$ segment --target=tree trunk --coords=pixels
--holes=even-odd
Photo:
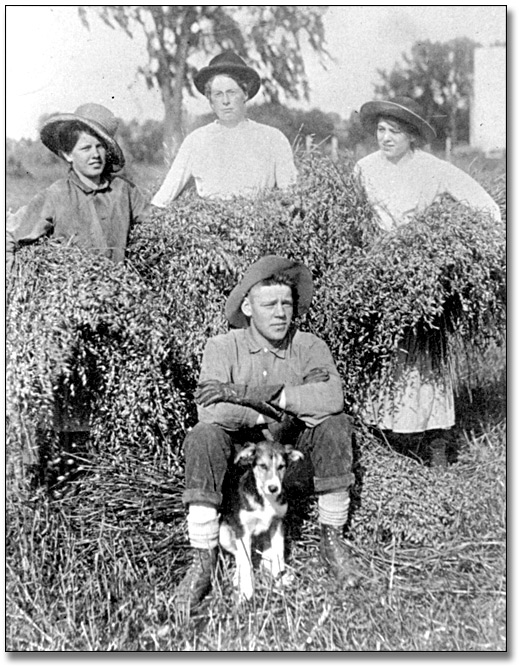
[[[179,149],[184,137],[182,105],[182,95],[173,94],[169,94],[163,96],[165,111],[163,130],[164,159],[170,166]]]
[[[167,78],[162,92],[165,109],[164,130],[164,157],[170,164],[177,153],[184,137],[183,116],[183,87],[185,76],[186,63],[189,55],[190,21],[186,15],[178,33],[178,40],[174,58],[174,75]]]

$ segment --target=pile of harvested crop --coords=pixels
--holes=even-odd
[[[57,418],[67,421],[90,415],[92,430],[81,454],[73,454],[86,469],[82,484],[93,482],[93,500],[117,498],[113,471],[126,471],[125,462],[132,459],[138,469],[157,470],[161,479],[178,478],[182,437],[197,418],[192,396],[196,384],[203,347],[208,337],[228,329],[223,315],[226,297],[250,263],[269,252],[301,259],[313,273],[316,290],[312,308],[300,324],[327,340],[344,378],[347,408],[370,391],[373,377],[393,366],[397,343],[409,329],[444,362],[451,337],[461,337],[468,349],[480,349],[493,337],[503,336],[505,317],[505,229],[462,206],[447,201],[434,205],[411,226],[385,236],[373,224],[367,202],[351,176],[350,165],[338,166],[315,156],[301,162],[302,180],[291,196],[273,192],[261,200],[203,201],[190,193],[134,230],[125,264],[115,265],[94,254],[48,242],[19,250],[16,271],[7,289],[7,385],[8,459],[16,470],[21,459],[47,469],[58,458],[71,455],[56,433]],[[432,495],[419,498],[418,521],[428,506],[444,515],[445,489],[435,485]],[[376,500],[368,511],[385,513],[395,522],[402,509]],[[419,527],[410,511],[404,519],[406,530],[413,534]],[[401,480],[412,472],[400,467],[408,463],[393,463]],[[139,493],[129,469],[128,496]],[[366,490],[379,481],[377,476],[366,475]],[[379,470],[381,452],[367,464]],[[122,502],[121,518],[131,505]],[[180,493],[177,481],[173,493]]]

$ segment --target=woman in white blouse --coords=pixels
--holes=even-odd
[[[216,118],[213,122],[193,131],[183,142],[161,186],[151,201],[154,206],[164,208],[179,196],[192,178],[198,194],[203,198],[218,199],[230,199],[236,196],[255,198],[265,191],[275,188],[286,190],[296,182],[297,174],[291,146],[287,138],[276,128],[247,119],[247,102],[257,94],[261,85],[260,76],[235,53],[225,52],[212,59],[208,66],[202,68],[195,76],[194,83],[199,92],[205,95]]]
[[[423,145],[430,143],[436,136],[435,129],[424,119],[420,106],[410,98],[400,97],[390,101],[374,101],[364,104],[360,111],[361,122],[367,131],[376,134],[379,150],[359,160],[354,168],[367,194],[378,224],[383,230],[390,231],[407,223],[442,195],[447,195],[475,209],[486,211],[496,222],[501,220],[500,209],[488,193],[469,175],[453,165],[421,149]],[[453,387],[449,373],[435,373],[428,355],[413,355],[407,350],[401,352],[397,372],[397,389],[393,392],[383,390],[379,400],[367,405],[366,421],[386,433],[415,434],[426,433],[430,443],[432,465],[447,465],[445,434],[455,425]]]

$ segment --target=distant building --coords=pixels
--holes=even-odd
[[[507,96],[506,91],[507,78],[506,69],[506,46],[495,46],[493,47],[477,47],[474,52],[474,83],[470,119],[470,146],[481,150],[488,154],[493,154],[505,151],[506,145],[507,106],[506,101]]]

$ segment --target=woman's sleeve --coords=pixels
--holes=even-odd
[[[131,184],[131,209],[132,223],[135,224],[144,222],[150,216],[151,208],[149,203],[140,188],[134,184]]]
[[[493,199],[479,183],[467,173],[451,164],[446,163],[445,168],[443,190],[457,201],[461,202],[476,210],[482,210],[488,212],[497,222],[501,222],[501,215],[500,208]]]
[[[279,131],[277,133],[277,141],[273,142],[276,153],[275,158],[275,174],[276,186],[282,190],[286,190],[295,184],[297,180],[297,170],[295,166],[293,154],[291,146],[287,138]]]
[[[49,190],[45,190],[34,197],[31,202],[14,213],[7,212],[6,225],[6,272],[10,271],[13,265],[15,252],[19,245],[33,242],[50,233],[54,226],[54,208]]]
[[[160,208],[164,208],[176,198],[187,184],[192,174],[192,167],[191,169],[193,147],[191,148],[192,141],[189,135],[182,144],[161,186],[152,199],[152,205]]]

